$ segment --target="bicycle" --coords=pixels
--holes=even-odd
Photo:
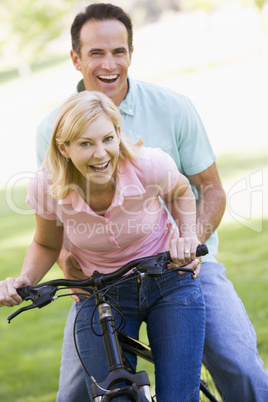
[[[20,288],[17,291],[23,300],[31,300],[32,304],[28,305],[17,310],[7,318],[9,324],[13,318],[23,312],[35,308],[41,308],[49,304],[60,297],[71,295],[65,294],[56,295],[57,292],[70,288],[78,288],[87,291],[89,287],[94,290],[93,295],[85,294],[90,297],[95,297],[96,303],[99,313],[100,320],[99,320],[109,368],[109,375],[105,380],[99,383],[88,373],[92,382],[91,391],[93,398],[95,402],[108,402],[126,396],[130,398],[130,400],[144,402],[155,401],[155,397],[151,397],[149,376],[145,370],[136,372],[126,359],[123,351],[127,351],[132,353],[141,358],[153,363],[152,353],[150,347],[136,339],[129,336],[122,331],[115,327],[115,321],[109,302],[105,297],[106,290],[113,286],[122,280],[145,275],[154,276],[159,276],[163,275],[168,271],[178,271],[194,273],[194,269],[183,267],[177,267],[172,269],[166,268],[171,261],[169,251],[152,256],[138,259],[132,261],[110,274],[102,274],[96,271],[87,280],[79,281],[61,279],[44,282],[37,285]],[[214,384],[207,386],[207,383],[202,379],[200,383],[200,392],[208,401],[217,402],[213,394],[213,390]],[[195,254],[198,256],[205,255],[208,251],[206,245],[199,245]],[[74,327],[74,339],[78,355],[85,370],[87,371],[84,363],[79,354],[75,336],[75,324]],[[107,286],[107,282],[118,280],[117,282]]]

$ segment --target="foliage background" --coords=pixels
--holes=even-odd
[[[10,60],[10,64],[22,75],[29,73],[32,62],[44,61],[44,56],[50,53],[50,42],[58,38],[62,38],[69,30],[70,24],[74,15],[85,6],[91,3],[97,3],[102,1],[57,0],[57,2],[50,0],[1,0],[0,5],[1,24],[0,31],[0,54]],[[136,26],[138,26],[158,21],[164,13],[201,10],[207,13],[233,3],[233,0],[154,0],[153,2],[149,0],[128,0],[127,2],[118,0],[113,3],[124,8],[131,16]],[[261,10],[267,2],[267,0],[237,0],[236,2],[244,6],[255,6]]]

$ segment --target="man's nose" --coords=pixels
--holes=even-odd
[[[114,58],[112,54],[109,53],[105,55],[102,65],[102,68],[107,70],[112,71],[114,68],[115,70],[116,64]]]

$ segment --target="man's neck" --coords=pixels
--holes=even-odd
[[[127,79],[127,89],[123,97],[119,95],[118,98],[119,99],[112,99],[115,105],[118,107],[125,98],[126,98],[129,91],[129,79]],[[77,87],[77,91],[78,93],[86,90],[83,79],[82,79],[78,82]]]

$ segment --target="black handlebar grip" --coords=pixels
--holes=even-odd
[[[20,296],[23,300],[24,299],[28,296],[29,296],[29,286],[25,287],[19,288],[18,287],[17,292]]]
[[[198,257],[206,255],[209,252],[207,247],[206,244],[201,244],[197,246],[196,252],[196,256]],[[171,260],[169,251],[163,253],[165,261],[166,260]]]
[[[209,252],[207,247],[206,244],[201,244],[199,245],[198,246],[196,251],[196,255],[197,257],[206,255]]]

